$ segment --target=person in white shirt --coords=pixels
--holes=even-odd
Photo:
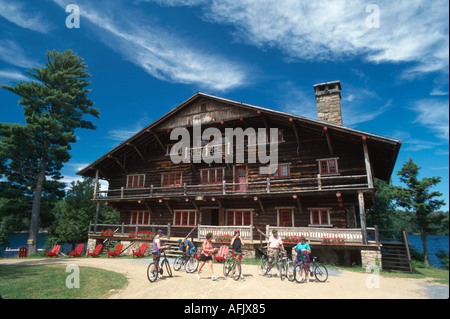
[[[275,258],[275,262],[277,262],[280,249],[281,248],[286,254],[286,251],[284,247],[283,242],[280,236],[278,236],[277,230],[273,230],[268,242],[267,243],[267,248],[269,259],[270,272],[269,272],[268,276],[271,277],[272,273],[271,275],[272,263]],[[277,263],[277,273],[279,277],[280,275],[280,271]]]

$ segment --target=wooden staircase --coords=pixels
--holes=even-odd
[[[401,241],[381,241],[382,266],[383,270],[391,271],[406,272],[413,272],[413,271],[409,249],[409,242],[408,242],[406,230],[403,229],[401,232]]]

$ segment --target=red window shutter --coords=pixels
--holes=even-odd
[[[227,211],[227,225],[230,226],[234,225],[234,211]]]
[[[189,214],[189,225],[195,225],[195,213],[196,215],[195,211],[191,211]]]
[[[144,175],[139,175],[139,180],[138,187],[140,187],[140,188],[144,187]]]
[[[250,211],[247,211],[243,212],[244,216],[243,214],[244,220],[243,225],[245,226],[249,226],[251,223],[251,213]]]
[[[327,162],[326,160],[322,160],[321,162],[320,160],[320,170],[321,174],[328,174],[328,167]]]
[[[280,210],[280,218],[282,223],[289,224],[291,223],[291,211],[290,209]]]
[[[317,210],[313,210],[312,213],[312,223],[315,224],[320,224],[319,211]]]
[[[221,168],[219,169],[217,169],[216,174],[216,183],[222,183],[223,181],[223,169]]]
[[[215,175],[216,171],[215,169],[211,169],[210,171],[209,169],[209,183],[215,183]]]
[[[181,181],[182,173],[180,172],[176,173],[175,174],[175,185],[179,186],[180,184],[181,186]]]
[[[242,217],[242,213],[244,212],[240,211],[236,211],[235,214],[235,225],[238,226],[242,226],[243,224]]]
[[[131,212],[131,221],[130,223],[134,225],[135,223],[136,225],[136,212]]]
[[[328,211],[326,210],[322,210],[321,213],[321,224],[323,225],[327,225],[329,224],[328,215]]]
[[[175,212],[175,225],[181,225],[181,213],[182,212],[179,211]]]
[[[187,211],[183,211],[182,214],[182,220],[181,224],[184,225],[188,225],[188,213]]]

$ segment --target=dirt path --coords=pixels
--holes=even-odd
[[[214,274],[220,278],[215,282],[210,279],[209,269],[206,264],[201,273],[201,279],[196,279],[194,274],[187,274],[183,271],[173,272],[173,278],[164,277],[153,284],[147,280],[146,272],[149,259],[96,259],[78,258],[76,259],[0,259],[0,265],[25,264],[43,265],[48,264],[88,266],[100,268],[122,273],[128,278],[128,285],[123,289],[112,294],[110,298],[115,299],[132,299],[155,298],[154,292],[157,291],[157,298],[168,299],[176,298],[180,299],[271,299],[275,298],[288,299],[380,299],[409,299],[428,298],[426,294],[427,286],[427,279],[414,279],[379,277],[378,287],[373,275],[369,273],[358,273],[344,270],[336,275],[330,275],[326,283],[313,282],[302,284],[281,280],[275,276],[271,278],[262,277],[257,274],[257,267],[252,265],[243,265],[244,279],[237,281],[223,277],[222,264],[214,264]],[[79,276],[83,276],[82,270]]]

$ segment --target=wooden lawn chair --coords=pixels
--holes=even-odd
[[[27,257],[28,253],[27,247],[25,246],[23,246],[19,248],[19,253],[18,257],[20,258],[21,257]]]
[[[123,245],[123,244],[119,243],[121,244],[118,244],[114,250],[115,251],[108,251],[108,259],[109,257],[109,256],[113,256],[114,258],[116,257],[120,257],[120,253],[122,249]]]
[[[49,257],[58,257],[61,246],[62,245],[55,245],[52,250],[51,252],[47,251],[46,256]]]
[[[228,253],[229,247],[225,245],[221,246],[218,253],[214,258],[215,261],[224,262],[226,258]]]
[[[73,256],[74,257],[80,257],[82,253],[83,247],[84,249],[84,244],[78,244],[75,250],[76,251],[69,251],[69,257]]]
[[[99,254],[103,246],[102,244],[98,244],[93,252],[91,252],[87,251],[87,255],[86,257],[92,256],[93,258],[98,257],[99,257]]]
[[[147,249],[148,245],[148,243],[143,243],[140,247],[138,251],[132,250],[132,257],[137,256],[137,258],[140,258],[145,256],[145,253]]]

